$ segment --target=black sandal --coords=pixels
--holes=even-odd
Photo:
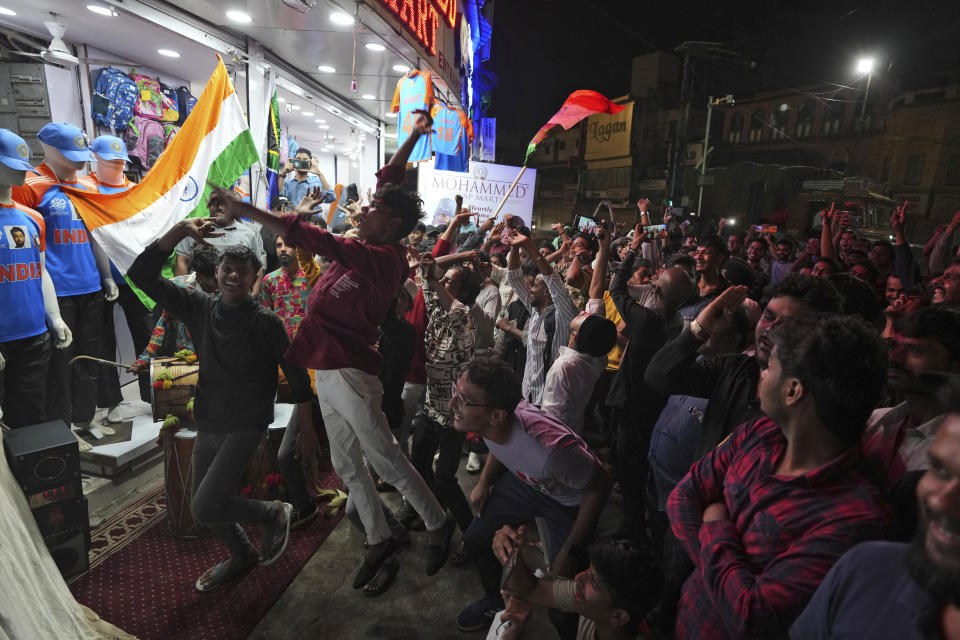
[[[384,549],[375,560],[370,561],[365,558],[353,582],[353,588],[358,589],[364,587],[375,576],[382,566],[399,548],[399,544],[397,540],[391,537],[386,542]]]
[[[387,591],[394,582],[399,570],[399,559],[398,554],[394,553],[390,558],[385,561],[379,570],[375,575],[363,588],[364,594],[369,597],[375,597]]]

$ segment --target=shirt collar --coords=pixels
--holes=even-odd
[[[52,168],[43,161],[40,166],[37,168],[38,172],[52,179],[58,184],[71,185],[75,185],[79,182],[77,180],[71,181],[63,181],[58,178]]]

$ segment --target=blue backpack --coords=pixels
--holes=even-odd
[[[182,126],[197,102],[197,98],[192,95],[186,86],[180,86],[175,91],[177,98],[179,114],[179,118],[176,124]]]
[[[111,128],[115,131],[125,130],[134,115],[134,109],[140,94],[136,84],[127,74],[117,68],[107,67],[99,70],[95,83],[94,94],[92,98],[92,118],[96,124]]]

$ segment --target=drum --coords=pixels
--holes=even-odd
[[[180,429],[173,433],[164,429],[162,438],[165,490],[167,501],[167,513],[170,530],[176,536],[183,538],[195,538],[210,534],[208,530],[195,522],[190,508],[192,499],[193,484],[192,469],[192,454],[197,432],[187,429]]]
[[[199,364],[190,364],[175,358],[156,358],[150,363],[151,401],[153,412],[153,418],[155,422],[164,420],[169,413],[182,419],[188,419],[187,403],[195,394],[199,371]],[[163,371],[168,371],[173,385],[166,389],[156,388],[152,385]]]

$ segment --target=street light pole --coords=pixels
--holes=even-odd
[[[713,95],[708,98],[707,109],[706,122],[703,147],[703,155],[701,161],[701,177],[699,186],[699,190],[697,210],[697,215],[703,218],[702,201],[704,186],[704,177],[706,173],[710,128],[711,124],[712,108],[714,100]]]
[[[860,121],[860,126],[861,132],[865,127],[866,122],[865,117],[865,113],[867,105],[871,83],[872,77],[872,68],[867,75],[868,79],[866,84],[864,96],[864,100],[861,108]]]

